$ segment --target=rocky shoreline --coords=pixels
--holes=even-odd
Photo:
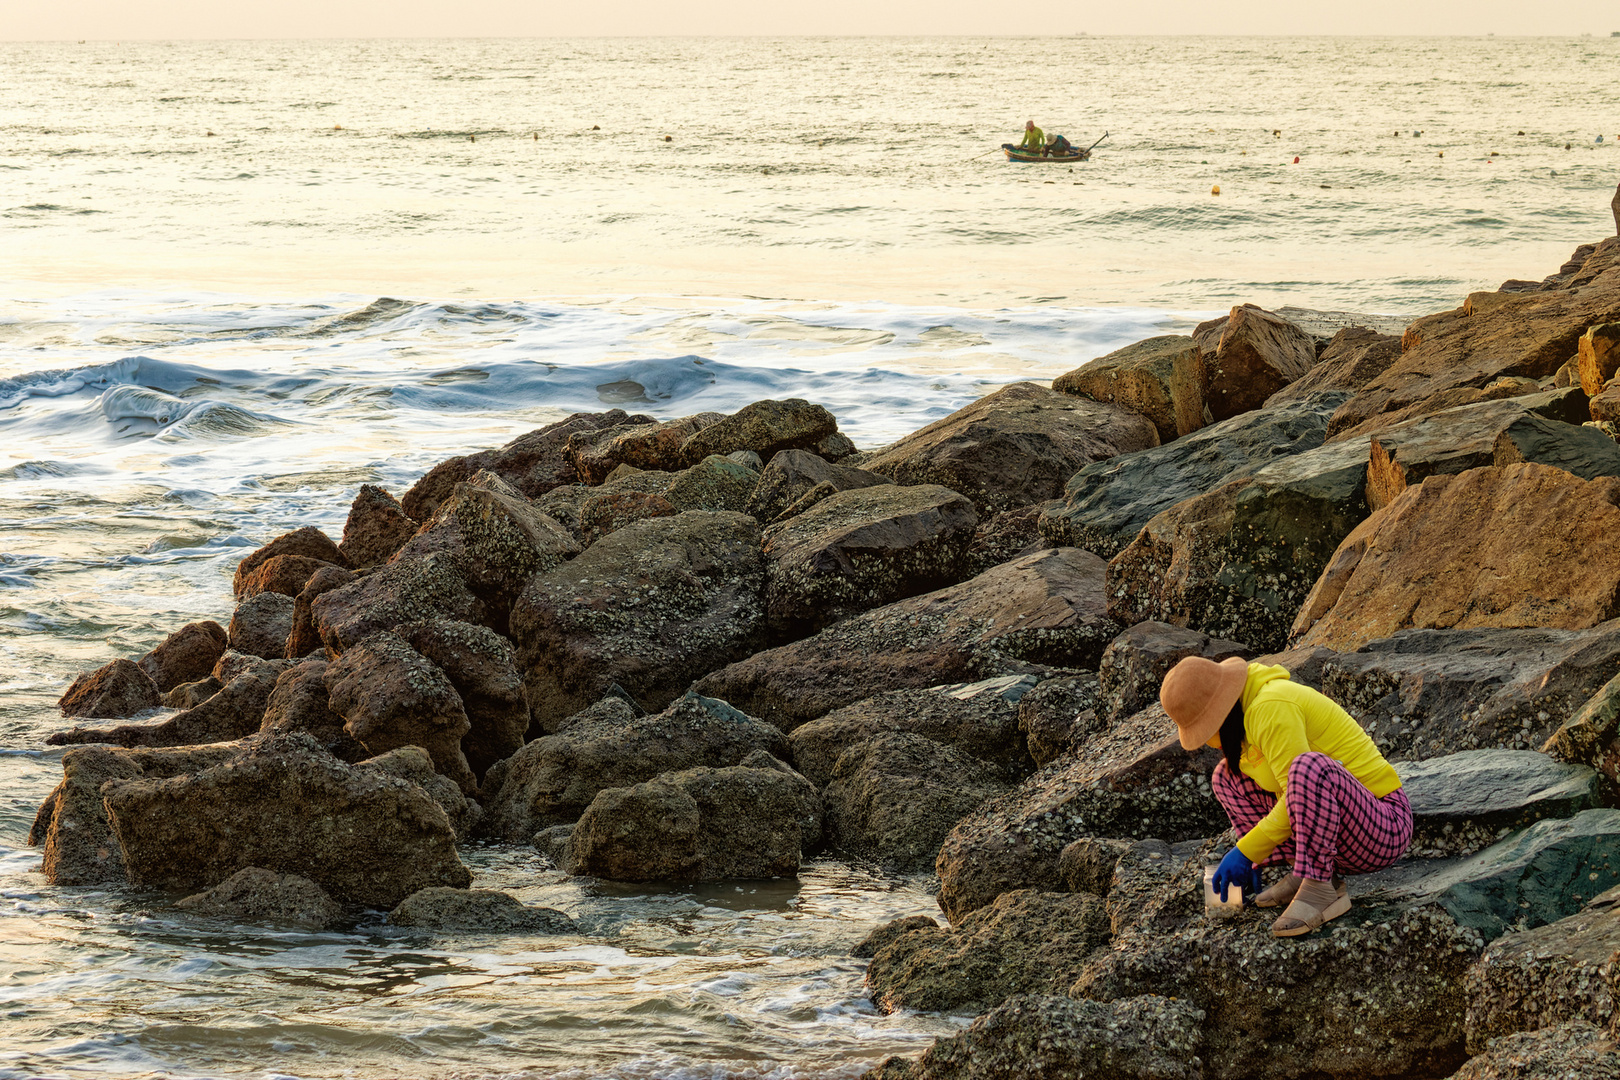
[[[531,845],[568,873],[629,882],[788,876],[823,850],[904,873],[935,871],[945,924],[915,917],[882,927],[857,947],[876,1007],[975,1013],[971,1028],[867,1074],[877,1080],[1013,1077],[1251,1078],[1620,1076],[1620,295],[1620,237],[1584,247],[1544,282],[1513,281],[1410,324],[1244,305],[1182,337],[1152,337],[1043,384],[1013,383],[886,447],[859,452],[824,407],[797,399],[663,421],[621,410],[575,415],[496,448],[442,461],[401,496],[363,486],[338,541],[311,527],[275,538],[239,563],[230,619],[181,626],[152,651],[82,674],[63,696],[63,774],[31,831],[52,884],[152,887],[196,913],[324,927],[359,909],[387,910],[396,926],[569,934],[569,916],[471,886],[457,846],[473,840]],[[1207,920],[1198,875],[1231,838],[1207,784],[1214,753],[1183,753],[1156,699],[1163,672],[1187,655],[1265,657],[1346,704],[1397,766],[1417,814],[1413,850],[1392,869],[1352,881],[1353,913],[1304,939],[1272,940],[1257,913]]]

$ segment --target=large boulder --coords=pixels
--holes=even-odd
[[[298,660],[316,653],[324,653],[324,646],[314,619],[313,602],[318,596],[357,581],[357,574],[336,566],[328,566],[314,573],[294,600],[292,626],[288,637],[285,656],[289,659]]]
[[[1174,998],[1206,1012],[1200,1056],[1205,1077],[1250,1080],[1383,1077],[1432,1078],[1448,1076],[1463,1059],[1463,975],[1484,946],[1481,937],[1433,906],[1368,908],[1362,905],[1329,929],[1294,939],[1278,940],[1265,931],[1277,912],[1250,908],[1227,919],[1209,919],[1203,914],[1201,877],[1208,850],[1182,854],[1165,847],[1153,853],[1145,843],[1120,863],[1108,903],[1114,931],[1113,947],[1100,951],[1068,992],[1073,996],[1102,1001],[1130,1000],[1146,993]]]
[[[705,676],[697,685],[698,692],[722,698],[788,731],[842,706],[871,697],[875,691],[925,687],[1021,673],[1046,665],[1073,668],[1091,667],[1121,627],[1106,615],[1102,560],[1080,549],[1060,548],[1031,553],[960,584],[853,616],[803,641],[758,653]]]
[[[978,518],[968,498],[934,484],[905,487],[890,484],[834,493],[802,513],[767,529],[762,540],[766,567],[766,611],[776,626],[795,631],[812,631],[850,615],[951,584],[965,576],[967,550],[974,539]]]
[[[926,872],[932,868],[943,840],[963,817],[1010,787],[1000,769],[982,760],[918,734],[895,732],[878,734],[851,745],[838,756],[824,791],[827,839],[832,846],[852,856],[901,873]]]
[[[892,483],[886,477],[861,469],[837,465],[818,454],[807,450],[789,449],[776,453],[765,466],[743,509],[764,524],[769,524],[809,492],[827,484],[829,493]]]
[[[1459,925],[1490,941],[1510,930],[1532,929],[1576,914],[1589,901],[1620,884],[1620,810],[1591,809],[1569,818],[1545,818],[1474,854],[1460,858],[1409,860],[1377,873],[1350,878],[1351,897],[1369,904],[1388,903],[1409,907],[1434,906],[1444,910]]]
[[[1542,750],[1562,761],[1590,765],[1612,782],[1620,783],[1620,674],[1616,676],[1594,693],[1558,727],[1542,746]]]
[[[1179,503],[1150,520],[1137,537],[1108,564],[1109,613],[1127,625],[1149,620],[1171,623],[1269,650],[1283,647],[1296,614],[1339,544],[1368,514],[1364,493],[1368,454],[1365,446],[1331,444],[1277,460],[1247,477]]]
[[[228,646],[233,651],[266,659],[277,659],[285,656],[292,627],[295,602],[293,596],[273,591],[263,591],[250,596],[238,604],[228,626]]]
[[[705,413],[659,423],[628,423],[571,434],[564,450],[565,457],[573,464],[580,482],[593,486],[600,485],[621,465],[646,470],[677,471],[685,465],[680,450],[687,439],[723,418],[720,413]]]
[[[1021,702],[1038,681],[1031,675],[1010,675],[974,683],[889,691],[838,709],[794,729],[790,737],[794,762],[801,773],[822,788],[832,780],[839,758],[851,748],[879,735],[910,733],[996,766],[1002,780],[1019,780],[1031,770],[1019,729]]]
[[[1331,395],[1245,413],[1189,434],[1157,448],[1118,456],[1086,465],[1067,480],[1061,501],[1046,506],[1040,518],[1040,533],[1055,543],[1085,548],[1109,559],[1128,545],[1151,519],[1179,503],[1255,473],[1277,459],[1309,451],[1323,444],[1329,415],[1344,396]]]
[[[1159,436],[1151,421],[1122,408],[1064,394],[1033,383],[1013,383],[904,438],[862,463],[862,468],[888,476],[901,484],[938,484],[970,497],[981,512],[1012,509],[1049,500],[1062,494],[1065,482],[1080,468],[1092,462],[1159,445]]]
[[[763,400],[752,403],[735,413],[697,431],[682,444],[681,455],[686,465],[695,465],[711,455],[725,456],[739,450],[753,451],[765,462],[781,450],[812,448],[837,431],[836,418],[822,406],[797,398],[780,401]]]
[[[462,738],[462,751],[475,774],[481,779],[492,765],[512,755],[524,745],[530,721],[529,711],[511,642],[488,628],[446,619],[435,619],[400,627],[399,635],[446,676],[459,697],[471,728]]]
[[[884,1013],[902,1009],[958,1012],[983,1012],[1018,994],[1061,993],[1082,973],[1093,951],[1106,946],[1111,936],[1105,904],[1098,896],[1061,892],[1043,892],[1031,889],[1006,893],[953,928],[922,928],[902,935],[876,952],[865,977],[872,1001]]]
[[[1497,938],[1468,972],[1466,1029],[1469,1051],[1482,1053],[1494,1038],[1519,1032],[1539,1030],[1581,1019],[1608,1031],[1616,1021],[1618,1007],[1605,978],[1620,947],[1620,906],[1600,902],[1554,923]]]
[[[246,867],[212,888],[176,901],[175,907],[193,914],[242,922],[289,924],[302,929],[325,930],[342,919],[343,909],[327,892],[314,882],[295,874],[278,874],[260,867]]]
[[[278,593],[288,597],[296,597],[315,573],[321,569],[336,566],[331,562],[302,555],[277,555],[261,563],[249,574],[238,582],[236,592],[237,598],[244,601],[266,592]]]
[[[494,890],[430,886],[407,896],[388,914],[389,925],[445,932],[478,932],[568,934],[577,932],[577,925],[565,913],[551,908],[527,906],[509,894]]]
[[[437,770],[468,792],[476,789],[476,780],[461,749],[461,739],[471,728],[459,694],[445,673],[396,634],[383,632],[366,639],[330,665],[323,675],[332,711],[344,717],[344,730],[374,755],[405,746],[416,746],[428,751]]]
[[[576,559],[553,571],[533,578],[512,610],[511,628],[533,718],[545,731],[597,699],[615,682],[631,693],[648,710],[662,709],[702,675],[753,652],[762,643],[765,619],[762,601],[764,570],[758,523],[745,514],[691,511],[676,516],[639,521],[600,540]]]
[[[675,474],[663,495],[677,511],[694,510],[743,512],[758,481],[760,471],[757,467],[742,463],[730,457],[711,455],[691,467]]]
[[[1191,337],[1166,335],[1140,341],[1098,358],[1053,380],[1052,387],[1055,391],[1114,405],[1143,416],[1153,423],[1161,443],[1165,444],[1205,426],[1201,379],[1203,365],[1199,348]]]
[[[76,728],[54,734],[46,740],[51,745],[102,743],[127,747],[155,747],[197,745],[238,740],[258,731],[269,699],[279,677],[291,665],[286,660],[262,661],[236,677],[204,702],[156,723],[122,725],[109,729]]]
[[[581,477],[565,452],[569,438],[575,434],[623,425],[655,425],[656,419],[642,415],[630,416],[619,408],[603,413],[578,413],[514,439],[500,448],[452,458],[440,463],[417,481],[401,500],[404,511],[417,522],[426,522],[453,493],[456,484],[469,480],[482,469],[495,473],[525,496],[534,499],[557,487],[581,482]]]
[[[459,557],[444,551],[411,558],[396,557],[394,561],[358,579],[314,596],[310,606],[312,622],[330,657],[336,658],[353,645],[381,631],[391,631],[406,623],[438,617],[473,623],[484,623],[486,606],[468,587],[461,570]]]
[[[663,774],[630,787],[604,789],[593,798],[570,835],[567,853],[567,872],[622,881],[715,881],[725,879],[794,876],[798,871],[806,833],[820,834],[821,800],[804,780],[776,768],[702,767]]]
[[[1415,855],[1438,856],[1470,854],[1491,845],[1509,833],[1545,818],[1567,818],[1599,805],[1598,775],[1588,766],[1562,763],[1534,751],[1493,749],[1469,751],[1418,761],[1397,762],[1395,767],[1413,811],[1414,831],[1410,852]]]
[[[327,751],[352,764],[373,755],[345,729],[345,719],[332,709],[325,679],[329,664],[325,659],[311,658],[293,666],[279,675],[264,707],[259,731],[274,734],[305,732]]]
[[[1337,331],[1318,356],[1315,365],[1306,373],[1265,400],[1265,408],[1269,409],[1338,392],[1354,393],[1385,371],[1400,357],[1401,341],[1399,336],[1360,326],[1353,326]]]
[[[963,1033],[941,1037],[914,1063],[893,1057],[862,1080],[1011,1080],[1028,1077],[1044,1080],[1202,1080],[1205,1076],[1197,1052],[1202,1041],[1205,1012],[1187,1002],[1151,995],[1104,1003],[1047,994],[1015,995],[974,1021]]]
[[[171,634],[135,663],[152,678],[160,693],[167,693],[177,686],[207,678],[226,648],[228,637],[226,630],[213,621],[207,620],[187,624]]]
[[[363,484],[353,500],[338,547],[348,566],[356,569],[384,564],[418,531],[419,523],[406,514],[400,503],[386,489],[370,484]]]
[[[247,582],[266,561],[279,556],[297,556],[341,566],[347,565],[337,545],[324,533],[312,526],[307,526],[278,537],[246,556],[236,567],[233,582],[233,593],[242,598]]]
[[[1164,676],[1182,659],[1193,656],[1219,661],[1234,657],[1253,657],[1257,651],[1242,643],[1212,637],[1203,633],[1159,622],[1147,621],[1132,626],[1110,643],[1101,658],[1098,670],[1099,689],[1105,722],[1111,725],[1142,710],[1157,701]]]
[[[1365,436],[1385,425],[1383,417],[1459,388],[1476,388],[1507,375],[1540,379],[1552,375],[1577,352],[1581,335],[1594,325],[1620,320],[1620,238],[1611,238],[1598,245],[1578,273],[1560,288],[1530,293],[1473,293],[1461,308],[1415,320],[1404,333],[1401,358],[1338,409],[1331,426],[1333,436]]]
[[[223,764],[167,779],[139,778],[109,780],[101,787],[111,829],[122,850],[127,876],[132,886],[177,889],[209,888],[249,865],[307,877],[340,901],[388,908],[427,885],[468,886],[471,876],[456,854],[454,833],[444,810],[419,787],[367,767],[346,765],[321,749],[307,735],[295,734],[259,740]]]
[[[938,898],[941,909],[954,924],[1007,891],[1028,888],[1055,890],[1065,888],[1059,859],[1066,845],[1087,836],[1154,837],[1176,840],[1213,835],[1229,825],[1210,790],[1207,778],[1220,754],[1208,747],[1191,754],[1181,748],[1174,725],[1156,703],[1088,741],[1079,753],[1060,758],[1033,775],[1014,791],[992,800],[960,822],[943,843],[936,867],[940,882]]]
[[[1102,704],[1098,677],[1091,673],[1081,673],[1040,680],[1018,703],[1018,730],[1023,739],[1029,758],[1038,766],[1044,766],[1067,754],[1080,751],[1090,737],[1101,732],[1105,726],[1099,714]]]
[[[27,842],[43,848],[43,872],[49,884],[66,886],[95,885],[125,880],[123,853],[109,826],[100,788],[108,781],[142,778],[161,779],[199,771],[228,761],[241,750],[233,744],[207,746],[154,749],[131,749],[94,745],[72,749],[62,755],[63,779],[41,804]]]
[[[117,659],[92,672],[80,672],[57,702],[63,715],[96,719],[126,718],[160,705],[160,692],[152,677],[134,661]]]
[[[1597,431],[1578,426],[1585,415],[1584,406],[1577,412],[1568,390],[1461,406],[1388,428],[1372,435],[1366,497],[1371,511],[1383,508],[1404,490],[1431,475],[1455,474],[1479,467],[1533,461],[1562,468],[1585,479],[1620,474],[1620,448]]]
[[[611,697],[591,707],[561,732],[528,742],[516,755],[489,771],[485,784],[488,811],[483,828],[492,835],[516,842],[527,842],[546,827],[574,823],[600,791],[609,788],[626,788],[665,773],[699,767],[722,768],[739,764],[760,749],[781,760],[788,756],[787,741],[779,731],[718,701],[689,694],[658,715],[640,717],[628,703]]]
[[[1404,493],[1345,537],[1299,614],[1293,629],[1298,643],[1347,650],[1407,628],[1531,627],[1583,629],[1620,615],[1620,551],[1607,541],[1620,533],[1620,477],[1586,481],[1551,465],[1519,464],[1475,469],[1453,476],[1433,476]]]
[[[1450,1080],[1595,1080],[1599,1078],[1620,1077],[1620,1049],[1613,1035],[1586,1021],[1577,1020],[1532,1032],[1517,1033],[1493,1040],[1485,1052],[1471,1059],[1452,1076]]]
[[[1287,320],[1249,303],[1232,308],[1227,318],[1200,325],[1193,338],[1203,353],[1205,380],[1202,389],[1203,405],[1216,422],[1262,406],[1268,397],[1307,374],[1318,359],[1314,340],[1308,334]]]
[[[494,473],[483,470],[466,483],[457,484],[446,505],[455,518],[464,553],[461,566],[470,587],[496,609],[505,612],[533,575],[550,571],[578,553],[581,547],[567,529],[538,510],[529,500]]]

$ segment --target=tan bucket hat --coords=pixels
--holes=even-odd
[[[1166,712],[1177,725],[1181,744],[1185,749],[1194,750],[1207,743],[1218,731],[1233,707],[1241,697],[1248,673],[1248,662],[1236,656],[1218,663],[1202,657],[1187,657],[1177,663],[1165,677],[1161,686],[1160,701]]]

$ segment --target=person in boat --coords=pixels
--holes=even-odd
[[[1032,120],[1027,121],[1023,139],[1018,145],[1018,149],[1039,152],[1044,151],[1044,143],[1043,132],[1037,127]]]
[[[1190,656],[1171,669],[1161,685],[1161,704],[1178,729],[1181,745],[1190,752],[1207,745],[1222,751],[1210,783],[1237,836],[1237,843],[1219,863],[1213,882],[1224,903],[1229,886],[1241,886],[1259,907],[1287,907],[1270,927],[1275,937],[1304,935],[1350,910],[1351,903],[1341,875],[1375,872],[1393,864],[1409,847],[1413,829],[1412,811],[1398,775],[1360,725],[1339,705],[1321,693],[1292,681],[1286,668],[1233,658],[1220,662]],[[1290,862],[1291,873],[1261,892],[1260,868]]]
[[[1072,155],[1074,151],[1073,146],[1065,136],[1057,133],[1050,133],[1046,137],[1045,155],[1051,157],[1060,157]]]

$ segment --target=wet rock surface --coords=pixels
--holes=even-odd
[[[781,450],[811,448],[837,432],[836,419],[823,407],[797,398],[782,401],[766,400],[755,402],[692,435],[682,446],[681,455],[687,465],[695,465],[711,455],[724,456],[739,450],[751,450],[766,461]]]
[[[78,727],[52,735],[47,741],[50,745],[69,745],[99,743],[128,747],[186,746],[238,740],[258,731],[270,696],[280,675],[290,666],[287,661],[259,661],[202,703],[155,723],[128,724],[106,729]]]
[[[137,661],[137,665],[152,678],[160,694],[166,694],[178,686],[206,678],[226,649],[228,636],[226,630],[211,620],[190,623],[172,633]]]
[[[233,580],[233,592],[239,599],[245,596],[244,589],[248,582],[264,563],[279,556],[293,556],[346,567],[346,562],[337,545],[326,534],[310,525],[278,537],[246,556],[237,566]]]
[[[764,524],[771,524],[791,506],[812,490],[826,484],[832,492],[860,489],[893,482],[887,478],[866,470],[837,465],[818,454],[808,450],[783,450],[774,455],[764,467],[755,486],[742,509]]]
[[[1138,342],[1103,356],[1053,380],[1054,391],[1118,406],[1146,418],[1154,425],[1161,443],[1168,443],[1205,426],[1201,380],[1186,378],[1186,372],[1203,372],[1199,348],[1190,336],[1165,335]]]
[[[96,719],[125,718],[160,705],[158,686],[149,674],[133,661],[119,658],[92,672],[81,673],[64,693],[58,703],[63,715]]]
[[[495,890],[432,886],[413,893],[400,902],[388,915],[389,925],[446,932],[571,934],[578,931],[573,919],[562,912],[549,908],[528,906],[509,894]]]
[[[242,922],[287,924],[310,930],[327,929],[342,919],[345,910],[326,891],[309,879],[293,874],[280,874],[258,867],[246,867],[212,888],[177,901],[174,907],[194,914]]]

